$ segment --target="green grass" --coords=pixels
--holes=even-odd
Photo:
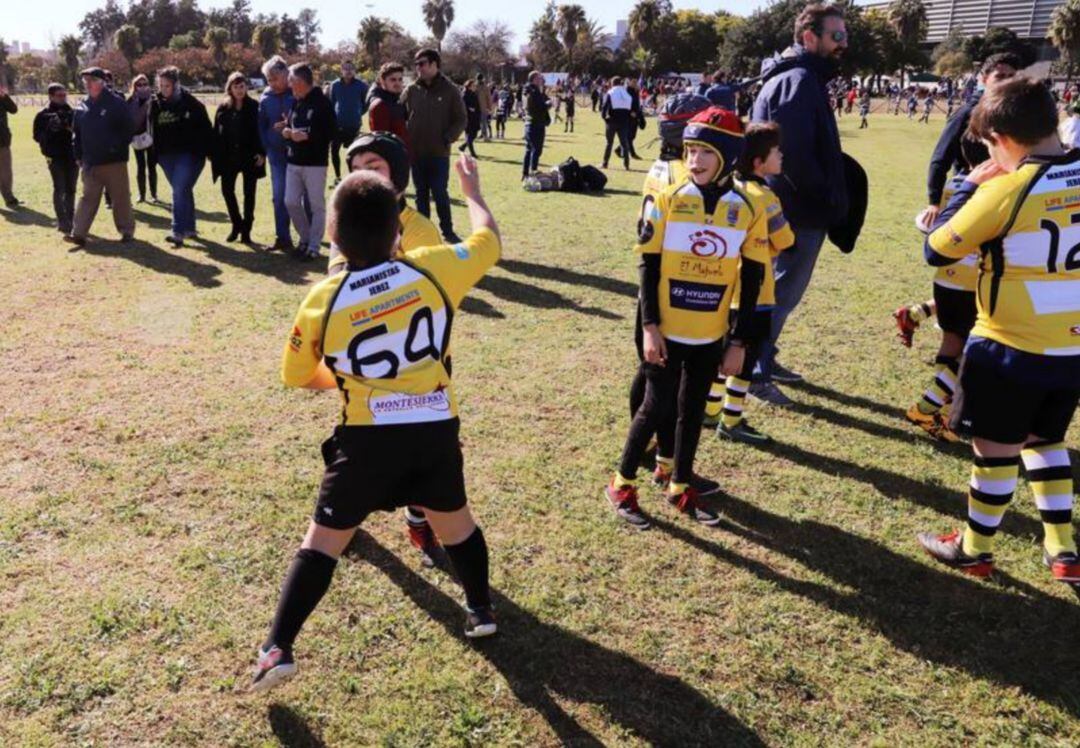
[[[870,172],[871,214],[855,255],[825,247],[812,287],[783,340],[783,361],[807,374],[812,385],[792,391],[798,407],[782,413],[750,403],[750,418],[779,442],[766,452],[703,438],[697,468],[723,482],[723,528],[693,527],[647,491],[642,503],[657,519],[655,530],[638,535],[617,523],[599,496],[626,435],[636,271],[631,249],[645,161],[612,173],[606,197],[524,193],[518,184],[521,124],[510,124],[511,141],[479,145],[486,191],[504,232],[504,260],[471,297],[456,327],[455,360],[471,501],[488,537],[502,634],[475,646],[460,636],[459,589],[445,574],[419,569],[396,516],[373,517],[299,641],[300,679],[265,698],[245,695],[248,667],[268,625],[283,574],[306,525],[321,469],[318,447],[338,415],[336,396],[284,390],[278,383],[279,354],[296,306],[322,269],[222,242],[228,230],[218,190],[205,173],[197,192],[203,242],[175,251],[166,244],[167,212],[141,207],[136,245],[98,241],[71,252],[50,226],[50,185],[24,110],[14,118],[16,185],[26,210],[0,213],[0,280],[8,319],[0,350],[8,364],[0,383],[0,744],[7,745],[730,745],[1078,745],[1080,738],[1077,601],[1040,567],[1040,525],[1025,483],[999,534],[999,580],[983,584],[933,565],[914,544],[914,532],[960,525],[970,460],[966,448],[943,448],[916,434],[901,418],[930,375],[936,333],[927,327],[909,352],[894,342],[890,310],[929,296],[931,282],[911,219],[924,202],[925,165],[940,126],[875,114],[868,132],[851,116],[841,120],[845,146]],[[544,161],[598,162],[602,146],[597,117],[583,108],[574,136],[551,129]],[[255,235],[273,238],[268,183],[262,183]],[[108,213],[101,211],[95,233],[115,237]]]

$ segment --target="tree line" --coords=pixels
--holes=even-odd
[[[116,0],[106,0],[105,5],[86,14],[78,24],[79,33],[63,36],[57,45],[58,61],[51,65],[29,54],[9,58],[0,39],[0,70],[10,83],[33,91],[56,79],[75,84],[76,71],[86,64],[98,64],[111,70],[122,81],[172,63],[184,71],[186,84],[220,85],[232,69],[256,75],[261,61],[277,53],[291,60],[305,58],[325,75],[333,75],[342,58],[351,58],[369,73],[388,60],[408,61],[424,45],[441,49],[445,72],[458,79],[483,71],[496,80],[510,77],[520,61],[510,48],[514,36],[504,22],[483,20],[456,30],[454,0],[423,0],[422,12],[428,36],[417,38],[392,19],[370,15],[361,20],[354,39],[326,49],[317,42],[322,25],[314,8],[300,8],[296,15],[253,13],[250,0],[233,0],[229,6],[203,11],[196,0],[132,0],[125,10]],[[526,63],[543,71],[567,71],[575,75],[654,74],[722,69],[742,78],[758,75],[761,60],[791,45],[793,20],[808,0],[777,0],[745,17],[722,11],[674,10],[671,0],[639,0],[629,9],[627,34],[616,47],[612,34],[578,4],[558,4],[551,0],[529,29]],[[1035,60],[1035,49],[1007,28],[992,28],[984,35],[966,35],[958,28],[932,50],[925,49],[927,18],[924,0],[893,0],[887,8],[864,9],[852,0],[839,0],[845,8],[851,46],[844,62],[846,74],[872,77],[925,69],[950,76],[963,74],[994,51],[1015,51],[1027,64]],[[1067,0],[1054,13],[1049,36],[1061,53],[1060,69],[1069,75],[1080,60],[1080,0]]]

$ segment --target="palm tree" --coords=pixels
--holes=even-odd
[[[453,0],[424,0],[422,7],[424,22],[436,40],[440,52],[442,42],[454,19],[454,5]]]
[[[651,49],[655,34],[662,19],[673,11],[670,0],[639,0],[630,13],[628,20],[628,29],[631,39],[647,49]]]
[[[263,60],[268,59],[278,52],[280,45],[280,34],[278,26],[274,24],[256,25],[252,35],[252,42],[258,49]]]
[[[1068,0],[1053,11],[1048,31],[1048,35],[1054,45],[1059,51],[1067,66],[1066,71],[1067,76],[1066,85],[1067,89],[1071,84],[1071,78],[1075,63],[1080,60],[1080,0]]]
[[[82,42],[80,38],[74,35],[66,35],[59,40],[58,47],[58,52],[64,62],[73,85],[78,85],[77,75],[79,66],[79,59],[82,49]]]
[[[363,48],[367,57],[367,62],[372,69],[377,68],[380,58],[381,47],[390,33],[390,27],[386,20],[375,16],[369,16],[361,20],[358,35],[358,40]]]
[[[226,47],[230,38],[228,30],[223,27],[210,27],[205,34],[204,43],[211,52],[212,56],[222,78],[224,77],[224,67],[226,59]]]
[[[642,47],[638,46],[634,51],[630,58],[633,67],[638,70],[640,74],[647,77],[650,71],[655,64],[656,60],[656,55]]]
[[[602,25],[594,19],[588,19],[578,32],[577,42],[575,48],[577,54],[578,66],[581,71],[590,70],[597,61],[611,57],[611,51],[608,46],[609,36]]]
[[[141,45],[139,29],[135,26],[130,24],[125,24],[118,29],[114,36],[114,42],[117,48],[124,56],[129,66],[129,69],[132,75],[134,74],[134,62],[141,50]]]
[[[894,0],[888,7],[887,17],[899,40],[902,49],[901,74],[901,86],[903,86],[907,64],[919,56],[919,44],[926,35],[927,25],[927,13],[923,0]]]
[[[578,41],[579,35],[587,22],[586,13],[582,6],[575,4],[558,6],[555,21],[555,26],[567,55],[567,69],[572,72],[574,60],[574,49]]]

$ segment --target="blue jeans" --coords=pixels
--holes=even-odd
[[[524,130],[525,148],[523,163],[523,177],[536,170],[543,150],[547,126],[536,123],[527,123]]]
[[[430,217],[430,199],[434,197],[441,232],[445,235],[452,233],[453,229],[448,185],[450,168],[449,156],[418,157],[412,165],[412,176],[416,194],[417,211],[426,217]]]
[[[290,217],[285,202],[287,159],[284,153],[279,154],[267,153],[267,160],[270,170],[273,203],[275,222],[275,238],[281,242],[291,243],[290,226]]]
[[[165,153],[158,155],[158,161],[172,189],[172,232],[174,236],[181,236],[196,232],[195,206],[193,189],[205,165],[205,157],[191,153]]]
[[[777,343],[789,314],[799,305],[809,284],[817,259],[826,236],[826,229],[795,229],[795,245],[780,254],[774,262],[776,286],[776,304],[773,310],[769,339],[763,342],[759,359],[754,372],[754,379],[763,382],[771,381],[777,350]]]

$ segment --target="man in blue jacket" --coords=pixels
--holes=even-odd
[[[106,85],[106,72],[98,66],[82,70],[80,75],[88,95],[75,109],[73,122],[74,140],[74,155],[82,177],[82,193],[75,212],[71,233],[65,236],[65,240],[78,246],[84,245],[100,204],[103,192],[107,190],[111,198],[113,219],[122,241],[128,242],[133,239],[135,226],[131,200],[128,167],[129,149],[135,126],[124,98]]]
[[[780,198],[785,215],[795,232],[796,244],[777,258],[775,266],[776,299],[769,339],[763,343],[751,393],[772,404],[786,406],[792,403],[773,382],[800,382],[803,377],[775,362],[776,344],[790,313],[799,304],[807,288],[828,228],[844,221],[849,208],[838,128],[830,108],[826,85],[837,73],[838,61],[847,47],[847,33],[841,6],[812,3],[796,18],[793,47],[763,63],[764,84],[754,103],[751,120],[756,122],[773,121],[781,126],[781,149],[784,155],[783,173],[769,179],[769,186]]]
[[[284,59],[276,55],[263,64],[262,71],[267,83],[259,101],[258,122],[260,136],[270,170],[275,223],[276,240],[273,249],[291,252],[293,246],[290,231],[290,218],[285,201],[288,144],[281,134],[287,123],[294,99],[288,84],[288,66]]]
[[[355,77],[356,70],[353,61],[347,60],[341,64],[341,77],[330,84],[329,97],[334,112],[336,123],[336,130],[330,146],[330,155],[335,175],[335,184],[339,183],[341,174],[339,148],[349,146],[358,135],[361,128],[363,115],[367,110],[368,85]]]

